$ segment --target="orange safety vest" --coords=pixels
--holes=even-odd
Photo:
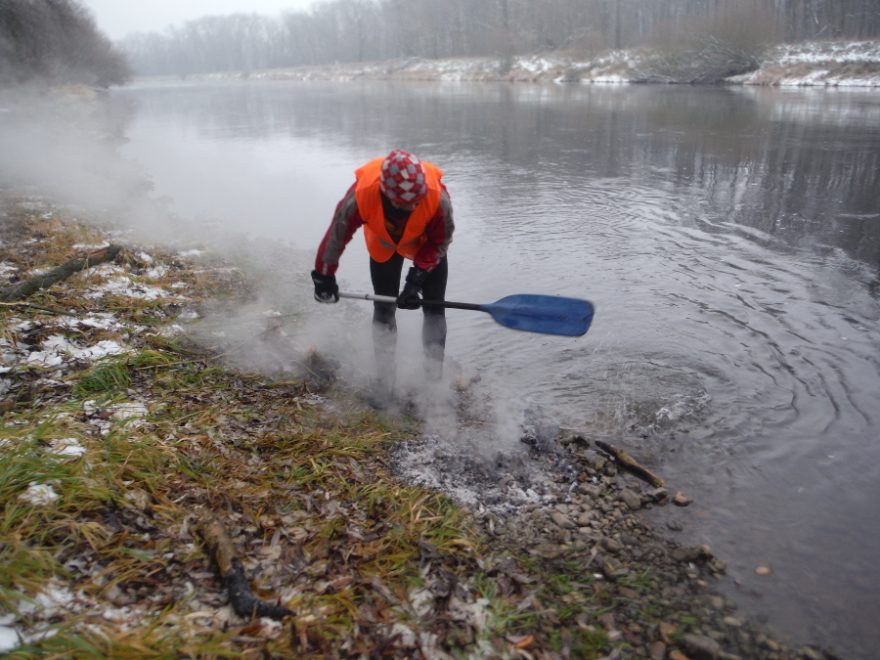
[[[386,228],[379,181],[384,157],[380,157],[365,164],[355,172],[356,180],[355,197],[359,213],[364,222],[364,234],[368,251],[372,259],[381,263],[388,261],[395,252],[412,260],[427,240],[425,233],[428,224],[439,208],[442,188],[440,182],[444,172],[428,161],[421,160],[428,192],[419,202],[408,218],[403,234],[399,242],[395,244]]]

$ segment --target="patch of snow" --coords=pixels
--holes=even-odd
[[[82,250],[93,251],[102,249],[107,247],[111,244],[106,241],[102,241],[104,242],[94,244],[80,243],[72,245],[72,248],[76,250]]]
[[[875,62],[880,61],[880,42],[871,41],[830,42],[811,41],[794,44],[784,44],[776,49],[776,57],[778,62],[784,64],[798,63],[845,62]]]
[[[85,294],[86,298],[96,299],[108,294],[124,296],[125,297],[148,300],[154,300],[165,297],[169,297],[169,293],[164,288],[134,283],[127,276],[120,276],[109,280],[95,290]]]
[[[44,367],[49,368],[61,366],[65,362],[64,357],[56,352],[46,351],[36,351],[29,354],[26,361],[29,364],[35,364]]]
[[[531,73],[542,73],[551,69],[564,65],[560,60],[551,60],[546,57],[540,56],[534,56],[529,58],[518,58],[514,65],[518,68]]]
[[[58,609],[66,609],[71,607],[77,599],[76,595],[60,582],[54,580],[46,585],[42,591],[37,594],[34,600],[37,608],[49,611],[43,614],[53,615]]]
[[[136,428],[142,424],[149,411],[145,405],[139,402],[125,402],[112,405],[105,409],[101,408],[94,399],[83,402],[83,410],[92,425],[97,427],[101,435],[106,436],[111,432],[113,422],[120,423],[124,429]]]
[[[185,329],[179,324],[175,323],[166,326],[161,329],[159,333],[161,337],[175,337],[183,333],[184,333]]]
[[[159,279],[165,276],[168,271],[168,267],[164,265],[159,265],[147,270],[144,274],[144,276],[151,279]]]
[[[125,423],[126,428],[139,425],[142,420],[148,416],[148,408],[143,404],[139,402],[125,402],[110,406],[111,416],[114,421]]]
[[[0,262],[0,277],[4,277],[9,274],[17,272],[19,270],[18,267],[8,262]]]
[[[608,75],[599,75],[590,79],[590,82],[608,84],[627,84],[631,82],[629,79],[617,74],[610,74]]]
[[[43,350],[30,353],[26,360],[28,364],[36,364],[46,367],[56,367],[64,363],[66,359],[94,360],[108,356],[126,353],[129,349],[111,340],[102,340],[93,346],[85,348],[80,348],[69,342],[63,335],[53,335],[44,340],[41,346]]]
[[[186,283],[182,282],[176,282],[169,285],[171,289],[177,290],[187,288],[188,286]]]
[[[154,261],[153,257],[145,252],[141,251],[136,253],[136,257],[143,262],[151,265]]]
[[[11,650],[17,647],[21,641],[19,634],[15,629],[4,625],[0,625],[0,654]]]
[[[122,275],[127,271],[121,266],[114,263],[103,263],[92,269],[90,273],[103,277],[111,277],[115,275]]]
[[[80,443],[78,439],[75,438],[53,439],[50,443],[52,453],[60,456],[77,457],[82,456],[87,451]]]
[[[91,313],[91,312],[81,317],[69,317],[64,319],[59,322],[59,326],[70,328],[87,327],[97,329],[119,331],[123,330],[127,327],[117,321],[114,315],[110,313]]]
[[[178,252],[178,256],[185,258],[190,258],[199,257],[203,255],[205,251],[198,249],[191,249]]]
[[[51,486],[32,482],[24,492],[19,495],[19,500],[34,506],[44,506],[50,504],[60,497]]]

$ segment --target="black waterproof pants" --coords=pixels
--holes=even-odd
[[[393,387],[395,366],[394,358],[396,342],[396,305],[392,304],[374,302],[373,333],[376,358],[380,379]],[[444,308],[423,308],[423,317],[422,340],[425,352],[427,375],[429,379],[438,379],[442,373],[442,364],[444,357],[447,328]],[[398,297],[400,289],[402,269],[404,260],[402,256],[396,253],[386,262],[382,263],[370,259],[370,270],[374,293],[380,295]],[[425,300],[444,300],[448,276],[448,258],[444,257],[440,263],[432,270],[424,284],[422,294]]]

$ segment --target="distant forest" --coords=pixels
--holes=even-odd
[[[705,43],[737,62],[752,62],[766,45],[810,39],[880,38],[880,0],[327,0],[306,11],[290,11],[274,17],[252,14],[207,16],[158,33],[135,33],[115,45],[96,28],[92,14],[76,0],[0,0],[0,86],[36,81],[85,83],[104,87],[125,82],[131,73],[184,75],[217,71],[247,72],[262,69],[408,58],[439,58],[477,56],[506,58],[525,53],[565,51],[575,57],[589,57],[607,49],[650,47],[661,53],[678,50],[676,67],[693,52],[705,52]],[[686,43],[701,45],[699,49],[681,50]]]
[[[328,0],[307,11],[291,11],[274,18],[251,13],[204,17],[159,33],[131,34],[120,44],[138,74],[184,74],[217,71],[247,72],[260,69],[406,58],[441,58],[465,56],[510,57],[517,54],[565,50],[576,56],[588,56],[603,50],[649,46],[659,50],[700,35],[737,49],[753,49],[780,42],[811,39],[870,38],[880,37],[880,0]]]
[[[36,81],[52,83],[66,82],[81,83],[103,87],[124,82],[129,76],[129,68],[124,57],[106,36],[99,31],[90,12],[74,0],[0,0],[0,85],[5,86]]]

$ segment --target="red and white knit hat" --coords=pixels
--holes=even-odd
[[[427,188],[424,171],[420,161],[417,157],[403,150],[392,150],[382,163],[380,179],[380,187],[385,196],[392,202],[399,205],[408,205],[416,203],[427,194]]]

